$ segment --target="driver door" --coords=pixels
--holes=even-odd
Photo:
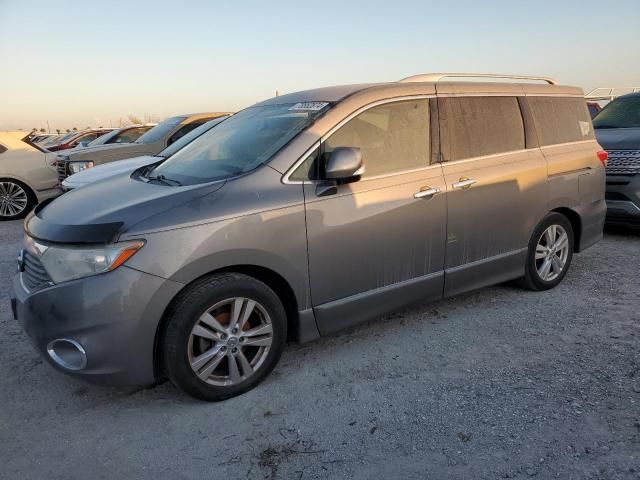
[[[306,182],[304,187],[307,224],[309,267],[312,302],[320,334],[325,335],[416,301],[441,298],[443,289],[443,273],[446,230],[446,189],[440,164],[431,164],[429,98],[384,103],[362,111],[324,139],[317,154],[320,179],[324,162],[336,147],[355,147],[361,149],[364,165],[364,173],[359,181],[340,185],[329,195],[318,183]]]

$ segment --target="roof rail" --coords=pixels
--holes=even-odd
[[[592,90],[592,91],[585,95],[586,99],[595,101],[600,100],[608,100],[610,101],[624,94],[631,93],[635,93],[640,92],[640,87],[599,87]]]
[[[412,76],[399,80],[400,83],[419,82],[438,82],[444,78],[490,78],[507,79],[530,80],[543,81],[552,85],[557,85],[557,81],[552,78],[546,77],[522,75],[500,74],[478,73],[430,73],[426,74],[421,74]]]

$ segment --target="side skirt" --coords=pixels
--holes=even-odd
[[[416,303],[434,300],[442,298],[442,293],[444,278],[443,272],[435,273],[358,294],[319,305],[313,308],[314,313],[320,335],[325,336],[382,315]]]
[[[525,272],[525,265],[528,248],[524,248],[515,251],[509,252],[455,267],[446,270],[444,296],[449,297],[464,292],[522,277]]]

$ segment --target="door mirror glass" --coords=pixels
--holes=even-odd
[[[325,165],[325,179],[346,182],[353,181],[357,181],[364,172],[364,165],[360,148],[350,147],[337,147],[331,153]]]

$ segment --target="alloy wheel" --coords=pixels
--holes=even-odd
[[[13,217],[22,214],[27,207],[29,198],[26,191],[19,185],[13,182],[5,181],[0,182],[0,217]]]
[[[563,271],[569,254],[569,238],[565,229],[560,225],[556,224],[552,224],[543,232],[537,243],[535,255],[535,263],[537,272],[540,278],[544,281],[550,282],[557,278]]]
[[[236,297],[218,302],[200,316],[191,331],[188,342],[188,360],[192,370],[202,381],[215,386],[230,386],[245,381],[257,371],[266,359],[273,341],[273,329],[271,320],[266,310],[260,303],[248,298]]]

